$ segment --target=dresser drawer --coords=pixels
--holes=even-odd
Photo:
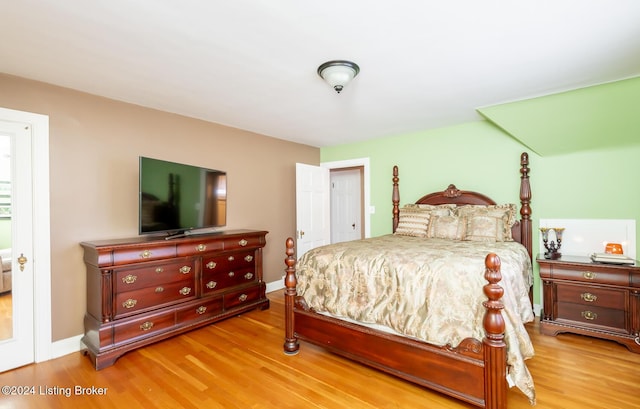
[[[621,269],[609,269],[606,267],[594,265],[585,266],[584,268],[566,268],[555,265],[550,268],[551,278],[569,280],[590,283],[624,286],[628,286],[630,282],[630,275],[629,271]],[[541,277],[546,278],[545,272],[549,272],[541,270]]]
[[[175,261],[150,264],[138,268],[136,267],[116,270],[114,274],[114,286],[116,293],[131,291],[142,288],[166,284],[187,279],[193,279],[195,272],[195,262],[193,259],[186,258]]]
[[[580,304],[586,306],[595,306],[623,310],[627,307],[627,296],[628,292],[624,290],[606,289],[592,286],[564,284],[557,284],[557,299],[569,303]]]
[[[222,271],[214,273],[203,273],[203,287],[202,292],[205,294],[238,285],[254,282],[256,279],[255,271],[253,267],[244,268],[231,271],[231,270],[224,272]]]
[[[241,290],[235,291],[224,295],[224,307],[226,310],[256,301],[260,298],[260,286],[254,286],[252,287],[248,287]]]
[[[193,321],[202,319],[206,319],[219,314],[223,311],[223,297],[218,297],[213,299],[209,298],[196,305],[192,305],[188,307],[181,308],[177,310],[177,322],[181,323],[189,321]]]
[[[143,262],[176,257],[176,248],[175,244],[161,243],[163,244],[149,244],[143,247],[142,246],[128,247],[113,250],[113,265],[120,265],[132,263]]]
[[[197,255],[202,254],[206,252],[217,251],[221,251],[224,247],[223,242],[219,239],[212,238],[208,239],[203,237],[201,240],[195,240],[185,243],[179,243],[177,246],[177,256],[186,256]]]
[[[139,319],[132,320],[121,324],[116,324],[114,328],[114,344],[135,341],[137,338],[150,336],[160,331],[172,328],[175,324],[175,313],[171,311],[169,312],[152,315],[147,315]]]
[[[231,253],[215,256],[203,257],[203,270],[205,273],[232,270],[241,268],[252,267],[255,265],[254,249],[249,251]]]
[[[115,318],[139,312],[148,308],[156,308],[160,306],[189,300],[196,297],[196,290],[193,278],[166,284],[161,284],[132,291],[116,294],[115,301]]]
[[[579,323],[584,326],[601,327],[606,327],[610,330],[614,329],[622,333],[626,333],[625,316],[625,311],[623,310],[593,306],[587,306],[578,304],[563,302],[558,302],[557,307],[558,314],[557,319],[559,321],[566,320]]]
[[[264,247],[264,236],[248,236],[240,236],[233,238],[228,238],[224,240],[224,250],[231,250],[255,247]]]

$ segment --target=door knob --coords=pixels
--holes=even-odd
[[[28,260],[23,254],[22,252],[20,256],[17,260],[20,266],[20,271],[24,271],[24,266]]]

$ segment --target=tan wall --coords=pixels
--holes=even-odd
[[[48,115],[50,127],[51,254],[52,310],[52,339],[55,341],[82,334],[85,305],[85,270],[82,260],[80,241],[137,236],[138,156],[146,156],[224,170],[228,172],[228,229],[247,228],[268,230],[264,259],[265,282],[280,280],[284,269],[284,240],[295,233],[295,162],[318,164],[320,159],[319,149],[207,122],[145,108],[42,83],[0,74],[0,107]]]

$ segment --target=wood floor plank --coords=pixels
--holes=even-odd
[[[0,374],[0,385],[31,386],[35,388],[35,396],[0,396],[0,409],[69,408],[275,408],[281,409],[318,408],[363,408],[423,408],[468,409],[472,406],[329,353],[318,347],[302,342],[299,355],[287,356],[282,351],[284,337],[283,298],[281,291],[269,294],[271,309],[264,311],[255,311],[125,354],[112,366],[99,371],[94,370],[88,358],[77,352],[48,362],[30,365]],[[540,335],[537,324],[528,326],[537,354],[527,363],[536,384],[537,408],[554,409],[600,408],[623,409],[640,408],[640,354],[632,353],[617,343],[569,334],[552,337]],[[532,408],[520,391],[513,389],[508,392],[509,409]],[[77,395],[75,387],[104,388],[105,395]]]

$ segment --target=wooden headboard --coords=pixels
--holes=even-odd
[[[520,219],[512,228],[512,233],[514,241],[521,243],[528,251],[530,258],[532,258],[532,233],[531,210],[530,204],[531,198],[531,192],[529,180],[529,167],[528,154],[524,151],[520,156]],[[487,196],[478,192],[459,190],[455,185],[451,184],[443,191],[439,192],[430,193],[422,197],[415,202],[417,204],[428,204],[432,205],[447,204],[465,205],[469,204],[480,205],[494,205],[497,203]],[[393,166],[393,190],[392,194],[393,210],[393,232],[395,232],[399,221],[399,213],[400,205],[398,166]]]

